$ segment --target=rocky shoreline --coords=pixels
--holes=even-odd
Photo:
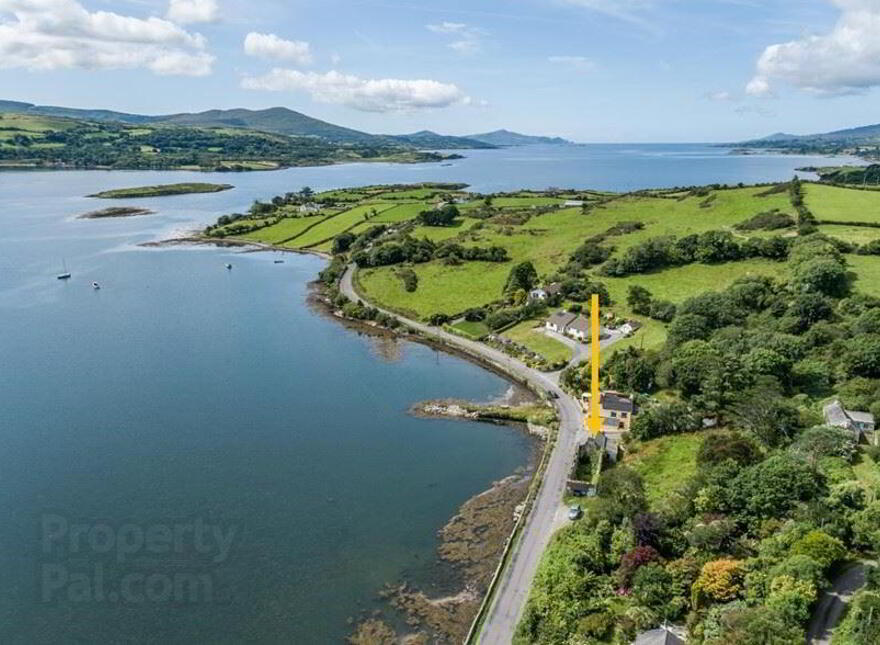
[[[438,556],[442,563],[451,568],[452,574],[458,581],[455,592],[433,598],[424,591],[405,583],[387,586],[380,595],[405,619],[405,626],[395,625],[394,621],[377,614],[360,621],[347,641],[353,645],[385,645],[394,643],[404,645],[460,643],[464,641],[501,556],[506,541],[516,522],[540,457],[540,441],[536,446],[526,468],[493,484],[491,488],[468,500],[439,532]]]

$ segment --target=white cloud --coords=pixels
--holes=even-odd
[[[251,32],[246,35],[244,42],[244,50],[247,55],[293,63],[300,65],[308,65],[313,61],[309,43],[300,41],[292,41],[281,38],[274,34],[267,34]]]
[[[593,71],[596,67],[596,63],[588,58],[581,56],[548,56],[548,61],[555,64],[562,65],[573,68],[580,71]]]
[[[345,105],[362,111],[377,112],[408,111],[418,109],[446,107],[457,104],[467,104],[472,101],[455,85],[429,80],[367,79],[332,71],[323,74],[312,72],[304,73],[293,69],[275,68],[265,75],[257,77],[246,77],[242,82],[242,87],[248,89],[274,91],[306,91],[317,101]]]
[[[838,21],[831,31],[823,35],[811,35],[797,40],[768,46],[759,58],[755,75],[745,88],[753,96],[772,96],[776,85],[783,83],[817,95],[831,96],[858,93],[880,84],[880,0],[830,0],[842,12]]]
[[[181,24],[186,24],[204,22],[212,22],[219,19],[219,8],[217,0],[170,0],[167,15],[168,19]]]
[[[201,35],[188,32],[172,22],[154,17],[141,19],[103,11],[90,12],[74,0],[0,0],[0,68],[23,68],[31,70],[145,68],[162,75],[205,75],[210,73],[214,57],[204,52],[205,40]]]
[[[456,38],[446,46],[460,54],[473,54],[479,52],[482,47],[481,39],[487,32],[480,28],[471,26],[464,23],[458,23],[445,21],[437,24],[430,24],[426,25],[427,29],[435,33],[452,37]]]
[[[720,102],[727,102],[735,100],[735,97],[728,91],[715,91],[713,92],[708,92],[705,96],[708,100]]]

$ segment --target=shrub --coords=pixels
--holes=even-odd
[[[708,562],[702,567],[700,574],[692,587],[692,603],[695,607],[699,607],[704,599],[714,602],[727,602],[736,598],[742,591],[742,583],[744,575],[744,567],[742,561],[727,559],[721,559]]]
[[[703,468],[712,467],[731,459],[741,466],[747,466],[755,463],[760,460],[761,455],[758,446],[754,441],[742,434],[735,432],[714,432],[707,435],[701,444],[697,457],[697,464]]]
[[[640,568],[650,563],[654,563],[660,561],[660,555],[652,546],[639,546],[628,552],[622,557],[620,566],[617,572],[617,581],[620,587],[626,589],[630,587],[633,581],[633,577]]]
[[[405,268],[400,270],[397,274],[404,284],[405,291],[410,292],[415,292],[417,289],[419,280],[417,274],[411,268]]]
[[[790,448],[793,452],[807,458],[810,463],[815,464],[823,457],[840,457],[849,462],[854,458],[857,450],[856,440],[852,432],[846,429],[832,426],[817,426],[806,430],[800,434]]]
[[[795,543],[792,548],[792,554],[807,556],[813,559],[826,569],[836,562],[842,560],[846,554],[846,550],[841,541],[819,530],[813,530]]]
[[[666,435],[699,430],[702,424],[699,417],[691,411],[687,404],[680,402],[670,402],[657,404],[644,409],[633,420],[631,430],[632,435],[636,438],[643,440],[651,439]]]

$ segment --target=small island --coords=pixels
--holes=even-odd
[[[103,209],[89,212],[79,215],[77,219],[92,219],[115,218],[150,215],[155,212],[147,208],[131,207],[110,207]]]
[[[227,184],[219,184],[190,182],[119,189],[109,190],[90,195],[87,197],[109,199],[134,198],[141,198],[176,195],[199,193],[207,193],[218,192],[232,189],[234,186]]]

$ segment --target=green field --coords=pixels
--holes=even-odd
[[[569,346],[544,334],[540,330],[543,326],[542,321],[531,320],[522,322],[504,332],[502,335],[516,342],[541,355],[550,363],[561,361],[567,362],[571,360],[573,352]]]
[[[880,192],[845,188],[815,184],[805,184],[805,203],[817,219],[831,221],[852,221],[880,223]]]
[[[300,248],[307,248],[332,238],[362,222],[366,221],[364,216],[375,209],[380,214],[394,206],[386,203],[369,203],[371,204],[360,205],[329,218],[292,241],[290,245]],[[271,228],[266,230],[271,231]]]
[[[300,234],[305,230],[323,220],[325,216],[319,215],[307,217],[285,218],[273,226],[242,235],[241,238],[273,244],[277,244],[291,239]]]
[[[880,297],[880,257],[876,256],[846,255],[846,258],[850,269],[854,277],[853,288],[858,291],[875,296]]]
[[[862,245],[870,242],[874,240],[880,239],[880,228],[861,226],[837,225],[820,225],[818,228],[821,233],[851,243]]]
[[[487,226],[470,234],[464,246],[501,246],[507,249],[513,263],[531,259],[540,274],[548,274],[565,263],[569,255],[584,239],[603,232],[615,224],[630,221],[642,221],[645,229],[612,239],[618,255],[634,244],[659,235],[683,235],[732,226],[760,212],[773,209],[792,210],[786,192],[760,197],[766,188],[750,188],[714,191],[709,197],[692,196],[685,199],[633,196],[614,200],[583,214],[580,208],[567,208],[532,217],[522,226]],[[496,300],[500,297],[510,266],[474,262],[452,268],[433,262],[413,267],[421,280],[417,293],[406,293],[388,267],[365,272],[361,280],[367,296],[396,309],[416,312],[421,318],[436,312],[455,313]],[[680,301],[695,291],[723,286],[739,276],[755,272],[777,274],[780,266],[756,260],[718,266],[694,265],[653,274],[620,279],[605,279],[618,304],[625,300],[626,286],[631,281],[640,281],[659,298]],[[456,236],[450,229],[423,227],[414,232],[415,238],[428,233],[434,241]],[[535,198],[525,196],[524,203]]]
[[[640,443],[634,453],[628,455],[623,463],[634,468],[643,478],[647,497],[652,507],[656,509],[697,472],[696,456],[705,435],[698,432],[676,435],[671,435]]]
[[[232,189],[234,186],[227,184],[219,184],[191,182],[182,183],[146,186],[109,190],[90,195],[88,197],[108,199],[120,199],[156,197],[198,193],[213,193]]]

